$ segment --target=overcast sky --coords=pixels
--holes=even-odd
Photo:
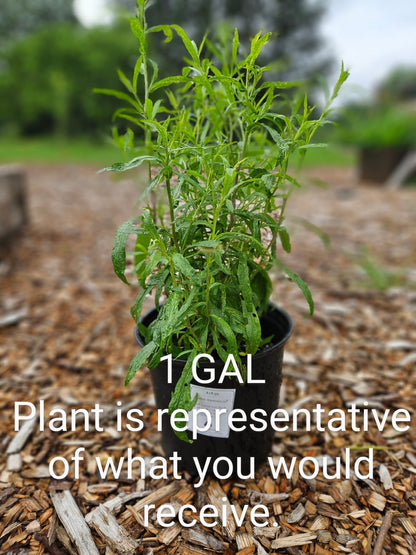
[[[323,33],[328,39],[328,47],[333,47],[336,58],[343,60],[350,69],[351,75],[346,88],[351,95],[354,90],[356,94],[368,94],[390,69],[399,65],[416,66],[416,0],[329,0],[327,16],[323,24]]]
[[[327,44],[340,64],[342,59],[352,73],[343,92],[344,97],[368,96],[379,81],[390,69],[399,65],[409,65],[416,66],[416,0],[327,0],[328,11],[322,26],[322,31],[327,40]],[[73,0],[78,14],[84,24],[102,23],[108,21],[110,16],[105,9],[106,0]]]

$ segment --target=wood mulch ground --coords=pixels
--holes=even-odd
[[[261,466],[253,479],[206,480],[199,489],[185,472],[181,481],[151,477],[148,466],[141,477],[124,466],[117,478],[111,473],[101,480],[99,470],[111,456],[116,461],[130,452],[148,462],[161,454],[148,371],[141,373],[126,390],[122,383],[130,360],[136,351],[129,309],[134,293],[113,277],[110,254],[115,227],[131,216],[136,184],[131,180],[118,183],[91,167],[57,166],[27,166],[31,222],[22,235],[2,251],[0,266],[0,445],[0,541],[2,553],[29,554],[97,553],[186,554],[226,553],[242,555],[276,553],[329,555],[333,553],[416,554],[416,447],[415,424],[416,394],[416,190],[411,187],[393,191],[355,182],[348,170],[334,169],[311,173],[309,177],[327,180],[328,188],[312,186],[293,199],[291,214],[321,227],[332,239],[328,248],[295,221],[291,267],[305,278],[313,291],[317,307],[314,318],[305,318],[306,306],[295,286],[275,277],[275,299],[292,314],[296,327],[286,353],[280,406],[290,412],[302,408],[312,410],[319,402],[327,411],[355,406],[376,409],[376,415],[390,414],[380,431],[371,417],[367,432],[361,417],[357,422],[358,432],[348,424],[345,432],[299,428],[276,434],[272,461],[297,459],[291,478],[281,473],[275,480],[268,464]],[[144,522],[144,506],[168,502],[179,512],[183,504],[225,506],[226,521],[210,529],[199,523],[190,528],[177,524],[162,528],[152,517]],[[97,402],[102,409],[102,431],[95,431],[92,411],[89,432],[81,421],[73,431],[51,432],[49,410],[62,408],[68,416],[81,407],[92,410]],[[117,407],[124,413],[133,407],[143,410],[144,430],[127,431],[117,418]],[[32,403],[38,418],[27,419],[18,432],[13,429],[17,403]],[[266,527],[255,527],[250,521],[250,512],[258,503],[268,506],[270,516]],[[323,467],[316,477],[308,480],[301,471],[299,460],[309,456]],[[402,408],[413,417],[407,432],[393,427],[390,415]],[[322,475],[326,464],[331,475],[340,456],[342,473],[337,480]],[[364,464],[354,473],[354,462],[374,452],[371,468]],[[78,479],[72,458],[78,448],[83,448]],[[63,459],[52,467],[57,477],[67,472],[65,479],[52,478],[50,463],[56,456]],[[231,514],[240,516],[245,509],[244,524],[237,526]],[[183,519],[196,518],[187,510]],[[42,406],[46,421],[42,431]]]

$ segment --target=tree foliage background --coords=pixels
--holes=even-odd
[[[68,136],[78,134],[103,135],[110,130],[112,112],[120,105],[111,98],[95,95],[93,87],[121,88],[117,75],[117,67],[131,75],[137,55],[137,42],[130,30],[127,15],[135,14],[136,0],[112,0],[116,16],[113,25],[86,29],[76,20],[70,0],[0,0],[0,132],[23,135],[50,134]],[[260,29],[275,32],[276,40],[268,46],[264,62],[271,65],[275,77],[279,79],[313,79],[326,73],[330,66],[319,32],[319,23],[324,12],[324,4],[319,0],[155,0],[149,11],[150,24],[179,23],[199,41],[206,32],[221,33],[226,25],[237,26],[243,43],[248,44],[250,38]],[[184,53],[179,41],[165,45],[161,35],[152,46],[162,72],[172,74],[179,70]]]
[[[313,80],[327,74],[331,68],[332,60],[325,48],[325,44],[320,33],[319,26],[326,9],[326,3],[322,0],[166,0],[162,3],[155,1],[148,11],[149,25],[175,23],[181,25],[199,42],[207,31],[213,36],[223,24],[238,28],[241,42],[248,46],[249,40],[260,30],[274,33],[275,39],[268,47],[262,62],[270,65],[279,80]],[[181,66],[181,52],[171,47],[163,49],[159,44],[158,49],[163,52],[166,67],[176,68]],[[136,5],[135,0],[112,0],[113,9],[133,13]]]

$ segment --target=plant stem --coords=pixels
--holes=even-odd
[[[174,208],[173,204],[173,200],[170,182],[170,178],[166,178],[166,185],[168,197],[170,217],[171,223],[173,240],[176,248],[177,248],[178,252],[180,252],[180,247],[177,236],[175,222]]]

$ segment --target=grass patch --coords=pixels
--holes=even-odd
[[[356,154],[354,150],[334,143],[331,143],[324,147],[309,148],[304,159],[303,166],[309,167],[324,166],[339,166],[350,167],[356,164]],[[297,154],[294,158],[294,161],[298,160],[300,160],[300,155]]]
[[[87,138],[67,139],[59,139],[52,137],[33,138],[31,139],[0,137],[0,163],[23,163],[27,162],[56,163],[92,164],[103,166],[119,161],[123,161],[123,155],[117,147],[109,142],[95,142]]]
[[[92,164],[102,166],[110,165],[116,162],[125,161],[121,150],[110,142],[95,142],[87,138],[59,139],[52,137],[46,137],[27,139],[12,137],[0,137],[0,163],[23,163],[28,162],[51,163],[67,163]],[[308,149],[304,162],[305,167],[324,166],[350,166],[355,164],[355,156],[352,150],[335,144],[331,144],[327,147]]]

